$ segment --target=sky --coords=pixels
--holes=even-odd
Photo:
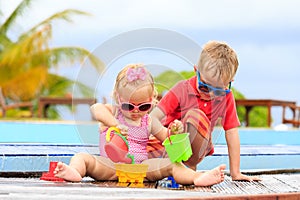
[[[232,86],[244,94],[246,98],[273,99],[297,101],[300,105],[299,79],[300,69],[298,60],[300,49],[300,14],[299,9],[300,1],[294,0],[253,0],[249,1],[231,0],[213,0],[209,1],[195,0],[180,1],[176,0],[155,0],[151,1],[135,0],[66,0],[62,1],[44,0],[36,0],[10,33],[14,36],[55,13],[67,9],[76,9],[90,13],[90,16],[74,16],[72,24],[60,21],[53,24],[53,37],[51,41],[51,46],[78,46],[86,48],[97,55],[107,66],[106,71],[100,75],[89,67],[88,62],[70,67],[61,67],[57,73],[81,80],[94,87],[96,96],[108,96],[113,86],[113,81],[116,75],[117,71],[129,63],[140,62],[155,66],[152,73],[157,73],[163,70],[170,69],[177,71],[190,71],[197,60],[202,46],[210,40],[226,41],[237,53],[239,61],[239,67]],[[0,4],[2,12],[1,20],[17,6],[20,0],[0,0]],[[281,108],[275,108],[271,110],[275,114],[274,125],[279,124],[281,119]]]

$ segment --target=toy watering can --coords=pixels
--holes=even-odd
[[[105,151],[107,155],[112,161],[116,163],[120,162],[130,164],[130,163],[133,164],[134,162],[134,156],[130,154],[128,154],[129,148],[127,139],[122,135],[121,136],[120,131],[118,128],[114,127],[111,127],[107,130],[106,135],[106,143],[104,147]]]

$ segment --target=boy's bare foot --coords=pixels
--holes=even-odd
[[[224,179],[225,175],[224,176],[224,171],[226,167],[226,165],[224,164],[221,165],[209,171],[202,173],[197,173],[197,174],[194,180],[194,185],[197,186],[209,186],[220,183],[225,180]]]
[[[82,178],[78,171],[75,169],[69,166],[64,163],[60,162],[58,162],[57,166],[54,171],[55,177],[63,178],[64,180],[76,182],[80,182],[82,179]]]

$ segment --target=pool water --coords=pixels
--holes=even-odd
[[[94,122],[81,123],[69,122],[10,122],[4,121],[0,123],[0,172],[19,171],[48,171],[49,161],[62,161],[68,163],[73,155],[78,152],[84,152],[99,155],[99,146],[98,123]],[[275,131],[271,129],[259,129],[241,128],[239,132],[241,144],[241,170],[280,169],[300,169],[300,129],[296,129],[287,131]],[[224,135],[225,133],[220,129],[216,128],[213,134],[213,142],[215,146],[215,152],[213,156],[209,156],[197,166],[199,170],[205,169],[210,169],[222,163],[228,164],[228,159],[227,148]]]

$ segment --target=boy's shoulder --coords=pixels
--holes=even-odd
[[[196,76],[194,76],[188,79],[184,79],[179,81],[175,84],[175,86],[179,86],[177,85],[182,86],[194,86],[196,82]]]

